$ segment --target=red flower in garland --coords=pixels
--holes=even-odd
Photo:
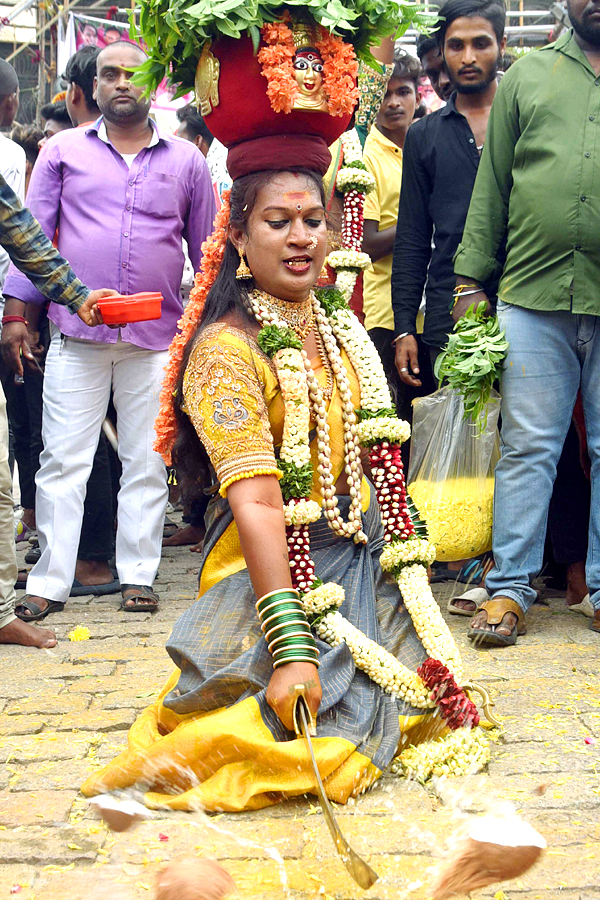
[[[449,728],[455,730],[461,727],[476,727],[479,723],[480,718],[475,705],[458,685],[452,673],[440,661],[429,658],[417,669],[417,673],[432,692],[432,698],[437,704],[441,714]]]

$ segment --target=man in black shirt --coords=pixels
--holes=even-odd
[[[504,35],[505,11],[501,0],[447,0],[439,13],[442,21],[439,37],[448,74],[456,89],[445,107],[414,123],[408,132],[404,148],[403,172],[391,283],[395,334],[395,362],[402,382],[413,387],[420,387],[416,324],[417,315],[425,289],[426,301],[423,340],[429,349],[433,365],[453,326],[450,310],[455,283],[453,257],[461,239],[484,140],[490,109],[496,90],[499,64],[506,42]]]

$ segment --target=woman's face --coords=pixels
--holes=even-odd
[[[232,239],[236,247],[243,250],[257,287],[280,299],[298,301],[305,299],[319,277],[326,254],[327,232],[325,212],[316,184],[305,176],[281,172],[259,191],[254,208],[249,218],[246,235],[232,228]]]

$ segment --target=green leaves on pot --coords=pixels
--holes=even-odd
[[[193,90],[198,59],[205,43],[223,37],[239,38],[244,32],[250,35],[257,51],[260,37],[259,30],[267,22],[274,21],[286,9],[300,18],[311,19],[354,45],[358,57],[368,63],[375,63],[369,50],[387,36],[401,37],[411,26],[426,33],[434,27],[438,18],[423,5],[402,0],[289,0],[284,4],[279,0],[203,0],[190,4],[188,0],[141,0],[139,26],[132,25],[131,36],[145,42],[150,58],[138,69],[134,79],[137,84],[144,85],[150,90],[155,90],[165,76],[180,86],[177,97]]]

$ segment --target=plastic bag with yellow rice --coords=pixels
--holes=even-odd
[[[408,490],[421,516],[426,520],[430,540],[436,545],[436,558],[444,562],[470,558],[491,549],[493,505],[493,472],[500,453],[497,428],[500,397],[494,391],[487,405],[487,422],[483,430],[465,418],[463,402],[458,392],[450,388],[442,388],[430,396],[415,399],[408,484]]]

